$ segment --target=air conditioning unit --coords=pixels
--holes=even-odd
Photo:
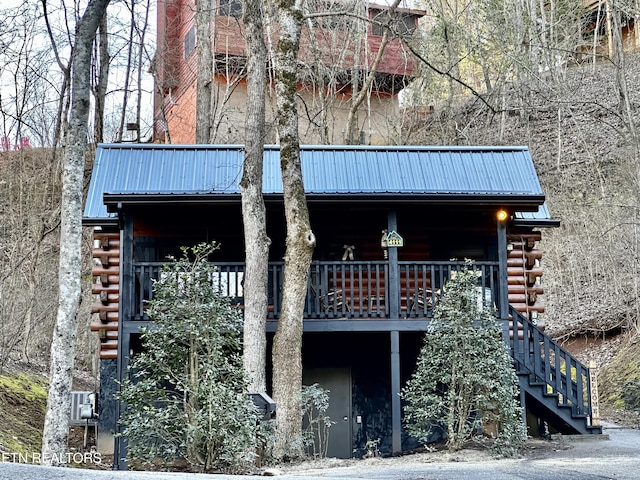
[[[84,391],[72,391],[71,396],[71,411],[70,426],[93,426],[97,424],[96,404],[97,396],[96,392]]]

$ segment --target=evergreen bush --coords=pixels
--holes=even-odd
[[[485,439],[482,433],[493,430],[492,451],[497,455],[515,456],[526,440],[526,430],[521,418],[521,411],[517,401],[518,382],[506,343],[501,339],[500,330],[492,306],[483,302],[482,293],[477,285],[479,272],[473,269],[472,261],[448,281],[435,311],[418,358],[415,372],[402,391],[402,396],[406,403],[404,411],[406,430],[420,441],[427,442],[434,431],[441,428],[446,431],[448,448],[453,451],[461,449],[469,439]]]
[[[236,472],[246,469],[255,459],[258,414],[247,393],[247,379],[242,366],[241,349],[242,318],[240,313],[220,291],[213,280],[216,276],[206,257],[215,249],[215,244],[201,244],[190,248],[183,248],[183,256],[172,265],[163,268],[160,278],[154,285],[154,296],[147,312],[154,324],[142,332],[143,352],[133,357],[130,363],[130,378],[123,382],[119,398],[125,406],[122,413],[123,434],[128,440],[128,453],[131,460],[147,463],[159,459],[169,462],[177,458],[185,459],[192,470]]]

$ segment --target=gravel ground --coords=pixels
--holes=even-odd
[[[392,458],[372,458],[364,460],[349,460],[327,459],[299,464],[265,471],[281,480],[306,480],[310,479],[339,480],[509,480],[517,479],[538,480],[586,480],[605,479],[628,480],[640,478],[640,430],[620,427],[614,424],[605,424],[604,435],[591,437],[575,437],[559,436],[549,441],[533,439],[528,442],[528,448],[523,458],[498,460],[490,458],[484,451],[469,449],[453,454],[446,452],[423,453]],[[0,480],[30,480],[36,478],[70,480],[139,480],[160,479],[183,480],[236,480],[262,478],[258,475],[213,475],[178,473],[142,472],[121,472],[64,468],[53,468],[12,463],[0,463]]]

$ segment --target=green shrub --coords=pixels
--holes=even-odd
[[[183,257],[172,266],[166,266],[154,287],[154,298],[147,311],[154,323],[153,327],[144,329],[142,334],[143,352],[130,359],[130,379],[123,382],[119,398],[125,405],[122,416],[123,434],[128,440],[129,459],[145,463],[158,459],[166,461],[183,458],[192,470],[236,472],[247,468],[254,460],[257,429],[257,412],[248,395],[246,377],[242,366],[241,349],[242,318],[240,314],[218,290],[212,280],[214,276],[206,257],[215,247],[210,243],[183,249]]]
[[[479,301],[482,295],[477,286],[478,274],[469,262],[464,269],[456,274],[446,285],[442,297],[435,310],[417,362],[416,370],[402,392],[402,396],[405,401],[405,424],[408,431],[420,441],[427,442],[431,433],[437,428],[446,430],[448,448],[453,451],[458,450],[470,439],[482,440],[482,431],[494,430],[497,434],[492,444],[493,451],[499,455],[516,455],[526,437],[526,430],[521,418],[521,410],[517,403],[518,386],[517,379],[506,345],[501,339],[499,326],[490,306]]]
[[[300,402],[302,411],[304,428],[303,433],[303,443],[309,455],[315,458],[322,458],[327,456],[329,428],[336,423],[326,413],[329,407],[330,397],[329,398],[330,391],[322,388],[319,384],[315,383],[312,385],[303,385],[301,392],[301,400]]]

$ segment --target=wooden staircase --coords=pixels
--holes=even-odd
[[[528,413],[538,419],[540,428],[544,423],[551,433],[558,432],[564,434],[602,434],[602,426],[592,424],[593,410],[591,392],[591,381],[589,369],[580,362],[515,308],[510,306],[509,311],[512,321],[511,350],[521,390],[521,403]]]

